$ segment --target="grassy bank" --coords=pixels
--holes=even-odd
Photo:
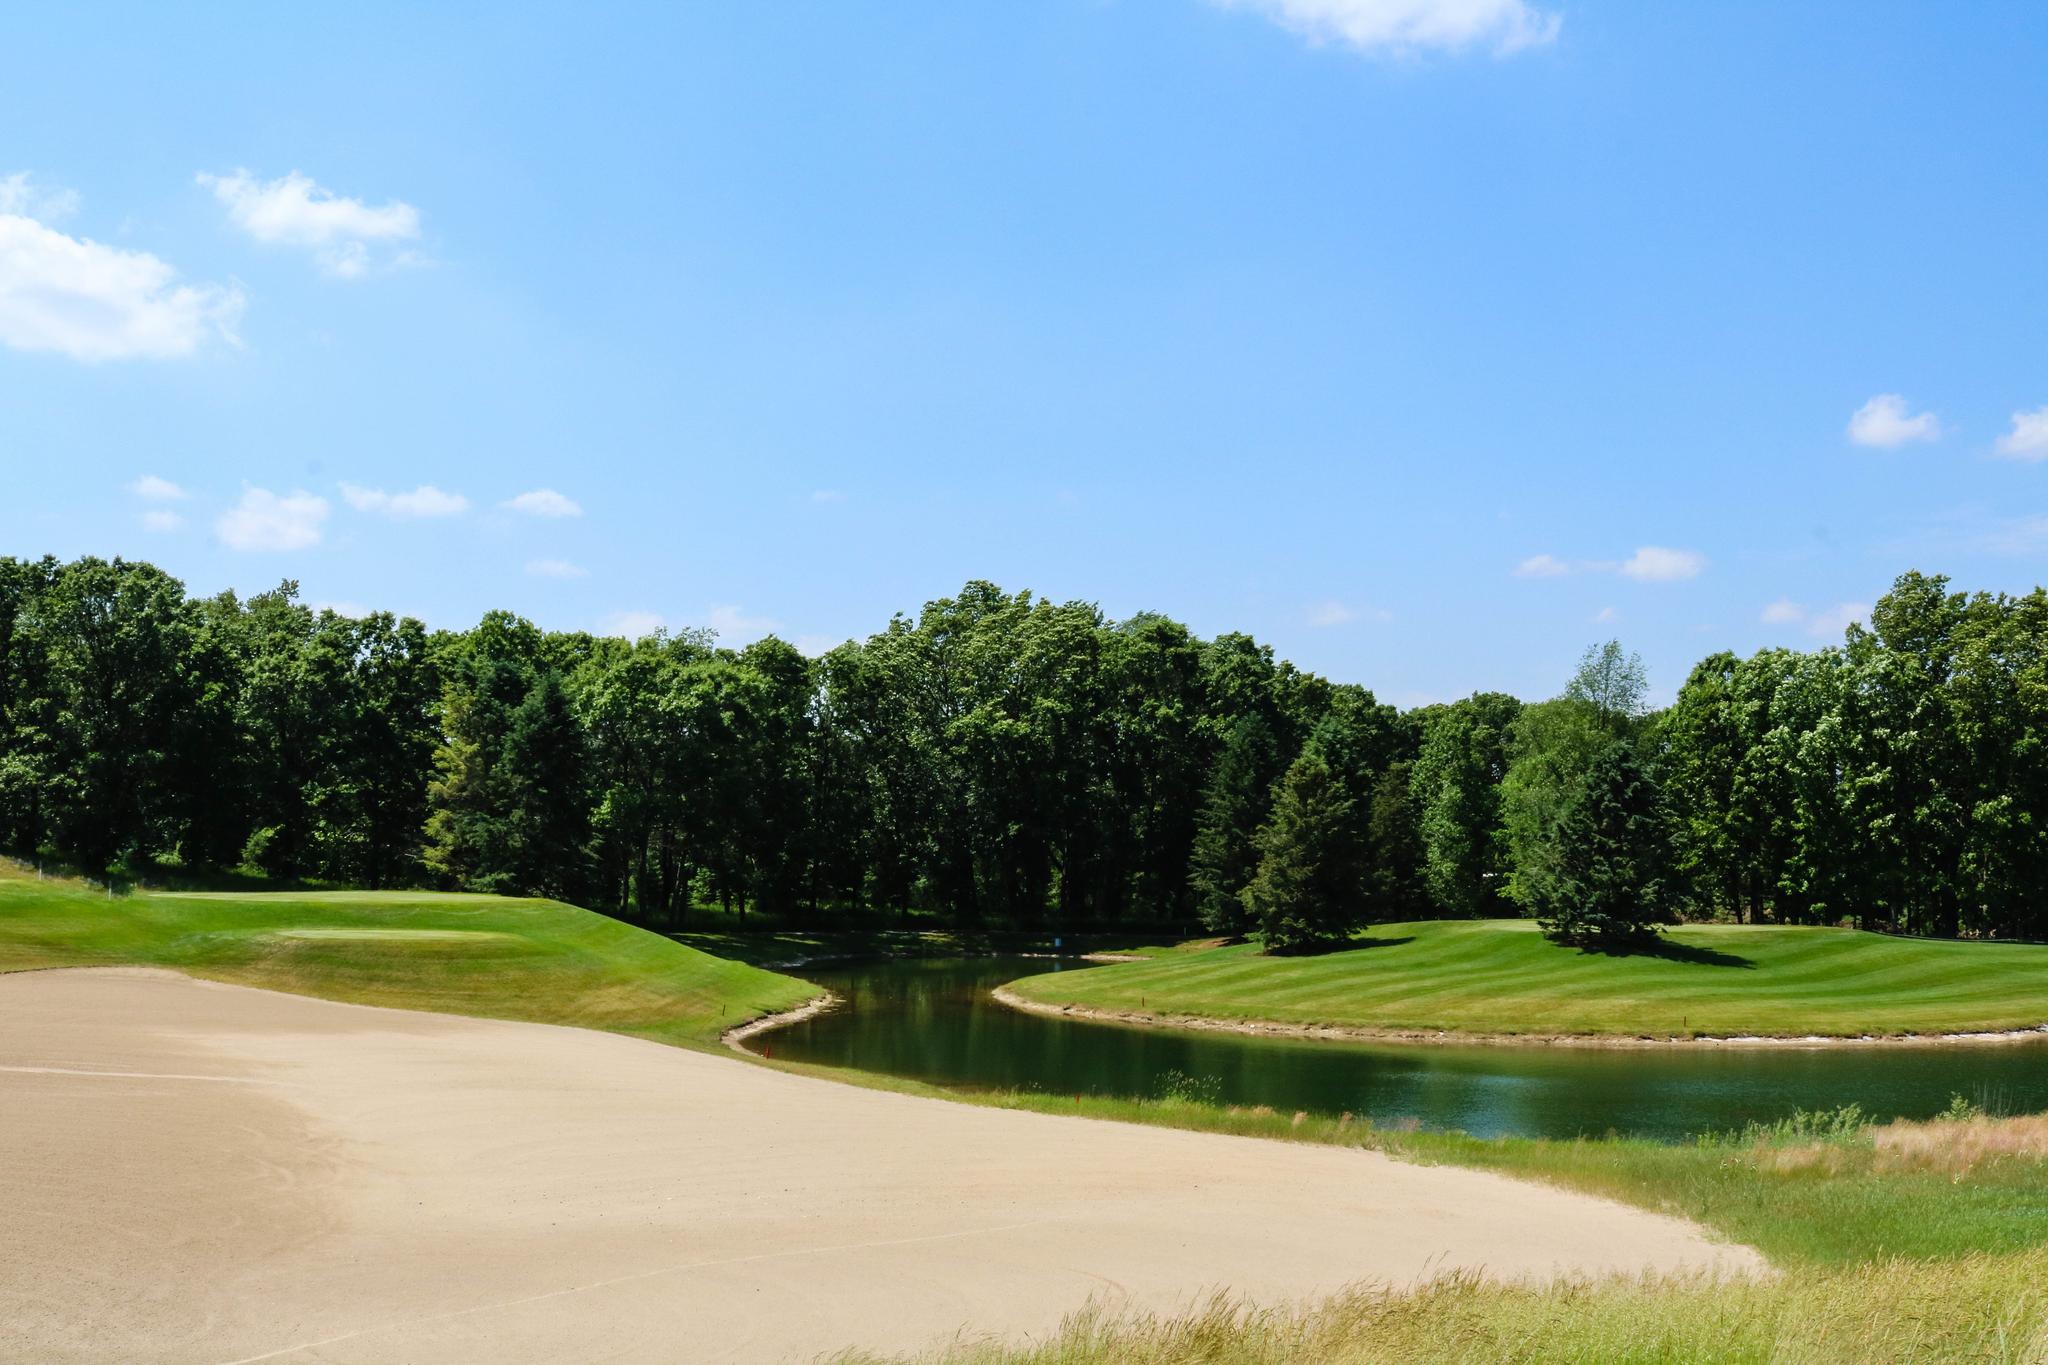
[[[1246,944],[1027,978],[1009,988],[1030,1002],[1157,1018],[1174,1016],[1391,1031],[1437,1031],[1548,1036],[1894,1035],[2035,1028],[2048,1020],[2048,946],[1908,940],[1833,928],[1710,925],[1674,927],[1659,951],[1624,956],[1585,952],[1553,944],[1529,921],[1458,921],[1377,926],[1352,949],[1317,957],[1268,957]]]
[[[137,963],[172,968],[199,977],[358,1003],[589,1027],[689,1046],[712,1047],[723,1029],[753,1016],[793,1006],[818,993],[805,982],[704,953],[601,915],[554,901],[421,892],[135,893],[111,896],[73,881],[42,880],[0,861],[0,970]]]

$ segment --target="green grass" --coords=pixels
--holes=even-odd
[[[692,1047],[714,1047],[722,1030],[752,1017],[792,1006],[818,994],[808,983],[709,955],[607,917],[554,901],[426,892],[134,893],[110,896],[73,882],[40,879],[0,862],[0,970],[141,963],[175,969],[199,977],[358,1003],[595,1028]]]
[[[1858,1036],[2034,1028],[2048,1021],[2048,946],[1901,939],[1835,928],[1710,925],[1673,927],[1661,952],[1620,956],[1586,952],[1552,943],[1530,921],[1460,921],[1378,925],[1353,949],[1316,957],[1268,957],[1249,944],[1026,978],[1010,988],[1031,1001],[1112,1011],[1360,1028],[1535,1035],[1727,1036],[1744,1034]]]

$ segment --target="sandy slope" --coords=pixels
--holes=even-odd
[[[132,968],[0,975],[0,1359],[38,1361],[604,1362],[798,1359],[846,1345],[911,1349],[954,1333],[1043,1331],[1092,1295],[1168,1308],[1223,1285],[1269,1302],[1461,1265],[1507,1274],[1757,1263],[1745,1249],[1716,1246],[1684,1223],[1475,1172],[1401,1165],[1370,1154],[999,1111],[857,1089],[596,1032],[345,1006]]]

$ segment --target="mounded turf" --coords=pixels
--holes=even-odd
[[[795,1005],[818,994],[809,983],[706,954],[599,914],[550,900],[419,892],[234,893],[141,893],[111,897],[75,883],[39,879],[0,862],[0,970],[141,963],[175,969],[194,976],[357,1003],[595,1028],[689,1046],[713,1046],[722,1030],[749,1018]]]
[[[1626,955],[1591,953],[1551,943],[1531,921],[1442,921],[1376,926],[1350,950],[1314,957],[1270,957],[1245,944],[1022,979],[1009,989],[1031,1001],[1119,1012],[1390,1030],[1443,1030],[1504,1035],[1723,1036],[1862,1036],[2030,1029],[2048,1022],[2048,946],[1909,940],[1834,928],[1710,925],[1672,928],[1659,951]]]

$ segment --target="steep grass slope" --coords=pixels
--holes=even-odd
[[[351,1002],[589,1027],[691,1046],[712,1046],[723,1029],[748,1018],[792,1006],[818,993],[809,983],[715,957],[604,916],[555,901],[424,892],[222,893],[141,893],[112,897],[76,883],[40,879],[0,863],[0,970],[141,963],[175,969],[195,976]]]

